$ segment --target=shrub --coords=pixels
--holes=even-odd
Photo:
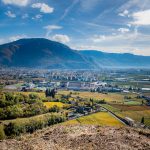
[[[0,140],[2,140],[6,138],[6,136],[4,130],[4,126],[2,125],[0,125]]]
[[[12,137],[18,136],[22,133],[26,133],[25,127],[22,125],[20,125],[16,123],[10,123],[6,126],[5,126],[4,130],[6,135]]]
[[[57,105],[52,106],[54,107],[49,108],[49,112],[59,112],[59,108],[60,109]]]
[[[45,127],[45,122],[42,120],[31,120],[29,123],[24,126],[25,127],[25,131],[28,133],[29,131],[29,133],[33,133],[35,131],[39,129],[41,129]]]
[[[65,121],[65,117],[61,114],[55,113],[51,114],[46,114],[39,117],[34,117],[29,119],[25,119],[25,120],[20,122],[18,119],[16,122],[11,122],[7,125],[5,125],[4,130],[6,135],[9,137],[19,136],[22,133],[32,133],[39,129],[41,129],[47,126],[48,126],[59,123]]]
[[[29,98],[32,99],[39,99],[38,95],[33,93],[31,93],[30,95],[29,93]]]

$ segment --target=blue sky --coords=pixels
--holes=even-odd
[[[130,53],[138,54],[143,55],[150,55],[150,0],[0,0],[0,44],[4,43],[17,40],[17,39],[24,38],[38,37],[47,38],[51,40],[58,41],[64,43],[68,45],[72,48],[81,50],[84,49],[99,50],[107,52]]]

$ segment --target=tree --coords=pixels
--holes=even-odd
[[[14,132],[15,124],[10,122],[8,125],[5,125],[4,130],[6,135],[9,136],[14,135]]]
[[[29,98],[32,99],[38,99],[38,95],[33,93],[31,93],[30,95],[29,93]]]
[[[93,108],[94,105],[94,100],[90,98],[90,101],[92,105]]]
[[[46,89],[45,93],[46,97],[50,97],[55,98],[56,90],[55,89],[49,90],[51,89]]]
[[[129,92],[130,91],[133,89],[131,85],[129,88]]]
[[[23,115],[23,108],[22,110],[21,105],[14,105],[12,106],[8,106],[6,109],[7,119],[14,119],[18,117],[22,117]]]
[[[48,89],[46,89],[45,94],[47,98],[49,94],[49,93]]]
[[[54,90],[56,89],[52,89],[51,92],[51,97],[54,98],[55,98],[56,91]]]
[[[96,90],[99,94],[100,92],[100,88],[99,86]]]
[[[141,122],[143,125],[144,123],[144,119],[145,121],[144,117],[142,117]]]
[[[59,107],[56,105],[55,105],[49,109],[49,112],[59,112]]]

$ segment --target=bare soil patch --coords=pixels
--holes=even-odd
[[[150,148],[150,131],[143,131],[129,128],[121,127],[116,128],[112,127],[109,127],[91,126],[92,125],[86,126],[77,125],[73,126],[64,126],[56,125],[56,126],[39,131],[31,135],[26,135],[19,139],[18,140],[14,139],[5,140],[0,142],[0,149],[3,150],[86,150],[101,150],[99,149],[108,150],[138,150],[136,149],[145,150],[149,150]]]

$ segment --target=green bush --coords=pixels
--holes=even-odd
[[[59,112],[60,108],[56,105],[52,106],[54,107],[49,108],[49,112]]]
[[[31,120],[26,126],[25,124],[25,129],[27,133],[32,133],[37,130],[40,129],[45,128],[43,127],[47,126],[45,121],[43,120]]]
[[[32,93],[28,95],[30,96],[26,96],[20,93],[17,93],[15,94],[11,92],[7,92],[5,93],[0,93],[0,120],[12,119],[24,117],[30,117],[36,115],[43,114],[47,112],[49,112],[48,111],[44,105],[42,101],[38,96],[39,95]]]
[[[47,126],[48,126],[59,123],[65,121],[65,117],[61,114],[56,113],[52,113],[50,114],[46,114],[39,117],[34,117],[20,121],[18,120],[15,122],[11,122],[7,125],[5,125],[4,130],[6,135],[9,137],[19,136],[22,133],[32,133],[39,129],[41,129]]]
[[[5,125],[4,130],[6,135],[9,137],[19,136],[21,133],[25,133],[26,132],[24,126],[21,126],[16,123],[13,123],[11,122],[7,125]]]
[[[3,125],[0,125],[0,140],[2,140],[6,138],[6,135],[5,134]]]

